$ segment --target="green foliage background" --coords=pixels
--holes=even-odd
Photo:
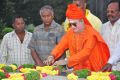
[[[39,15],[39,11],[42,6],[47,5],[51,5],[53,7],[55,14],[55,21],[61,24],[63,21],[64,23],[65,18],[65,14],[67,6],[70,3],[72,3],[72,0],[0,0],[0,32],[5,28],[3,27],[9,27],[11,26],[11,22],[12,18],[15,14],[19,14],[23,16],[24,18],[25,16],[26,23],[27,25],[32,24],[34,25],[32,26],[36,26],[42,23]],[[103,21],[101,22],[106,22],[107,20],[106,14],[105,12],[107,4],[110,0],[89,0],[88,1],[87,0],[88,6],[92,13],[97,16]],[[31,27],[29,30],[32,32]],[[2,34],[0,33],[0,39]]]
[[[10,28],[12,28],[11,23],[12,25],[11,21],[13,16],[17,14],[18,14],[22,15],[25,19],[27,26],[28,24],[27,29],[31,32],[33,32],[34,27],[33,29],[33,27],[38,25],[42,23],[42,22],[39,15],[39,11],[42,6],[47,5],[51,5],[53,7],[55,14],[55,21],[61,24],[65,19],[65,13],[67,5],[73,1],[71,0],[0,0],[0,40],[4,35],[6,33],[10,31],[3,28],[7,28],[5,27]]]
[[[16,14],[20,14],[24,16],[26,19],[27,24],[32,24],[37,25],[41,23],[41,20],[39,15],[39,11],[42,6],[46,5],[50,5],[54,8],[55,14],[55,19],[58,23],[62,23],[64,21],[65,17],[65,13],[67,5],[67,4],[71,2],[73,0],[1,0],[0,15],[0,19],[2,19],[2,21],[8,25],[11,25],[11,21],[12,17]]]

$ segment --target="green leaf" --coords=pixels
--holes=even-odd
[[[0,80],[6,77],[4,72],[0,72]]]
[[[81,70],[76,70],[75,73],[79,78],[86,78],[89,74],[90,71],[88,69],[85,69]]]
[[[34,68],[34,64],[23,64],[22,66],[25,68]]]
[[[7,72],[13,72],[13,71],[12,67],[8,66],[5,66],[1,69],[3,69]]]
[[[112,71],[112,75],[113,73],[117,78],[117,80],[120,80],[120,71]]]

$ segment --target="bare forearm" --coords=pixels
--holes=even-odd
[[[33,59],[34,59],[35,63],[40,66],[44,66],[45,65],[39,57],[37,53],[35,52],[37,51],[32,50],[31,54]]]

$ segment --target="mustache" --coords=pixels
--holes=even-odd
[[[108,19],[110,17],[114,17],[111,15],[107,15]]]

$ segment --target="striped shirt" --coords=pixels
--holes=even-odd
[[[36,27],[34,32],[32,38],[28,47],[31,49],[35,50],[39,55],[39,56],[42,60],[46,60],[46,59],[49,55],[51,51],[58,42],[64,33],[64,30],[62,26],[58,24],[54,21],[51,23],[51,26],[49,26],[49,30],[47,31],[45,31],[44,26],[44,24],[42,24]]]
[[[19,65],[25,64],[29,64],[33,62],[30,52],[31,52],[30,49],[27,48],[29,42],[32,36],[32,33],[25,31],[25,35],[23,43],[22,44],[18,37],[16,33],[14,32],[16,31],[12,31],[12,32],[6,34],[3,39],[1,43],[1,50],[3,54],[2,55],[2,63],[10,64],[15,63]]]

